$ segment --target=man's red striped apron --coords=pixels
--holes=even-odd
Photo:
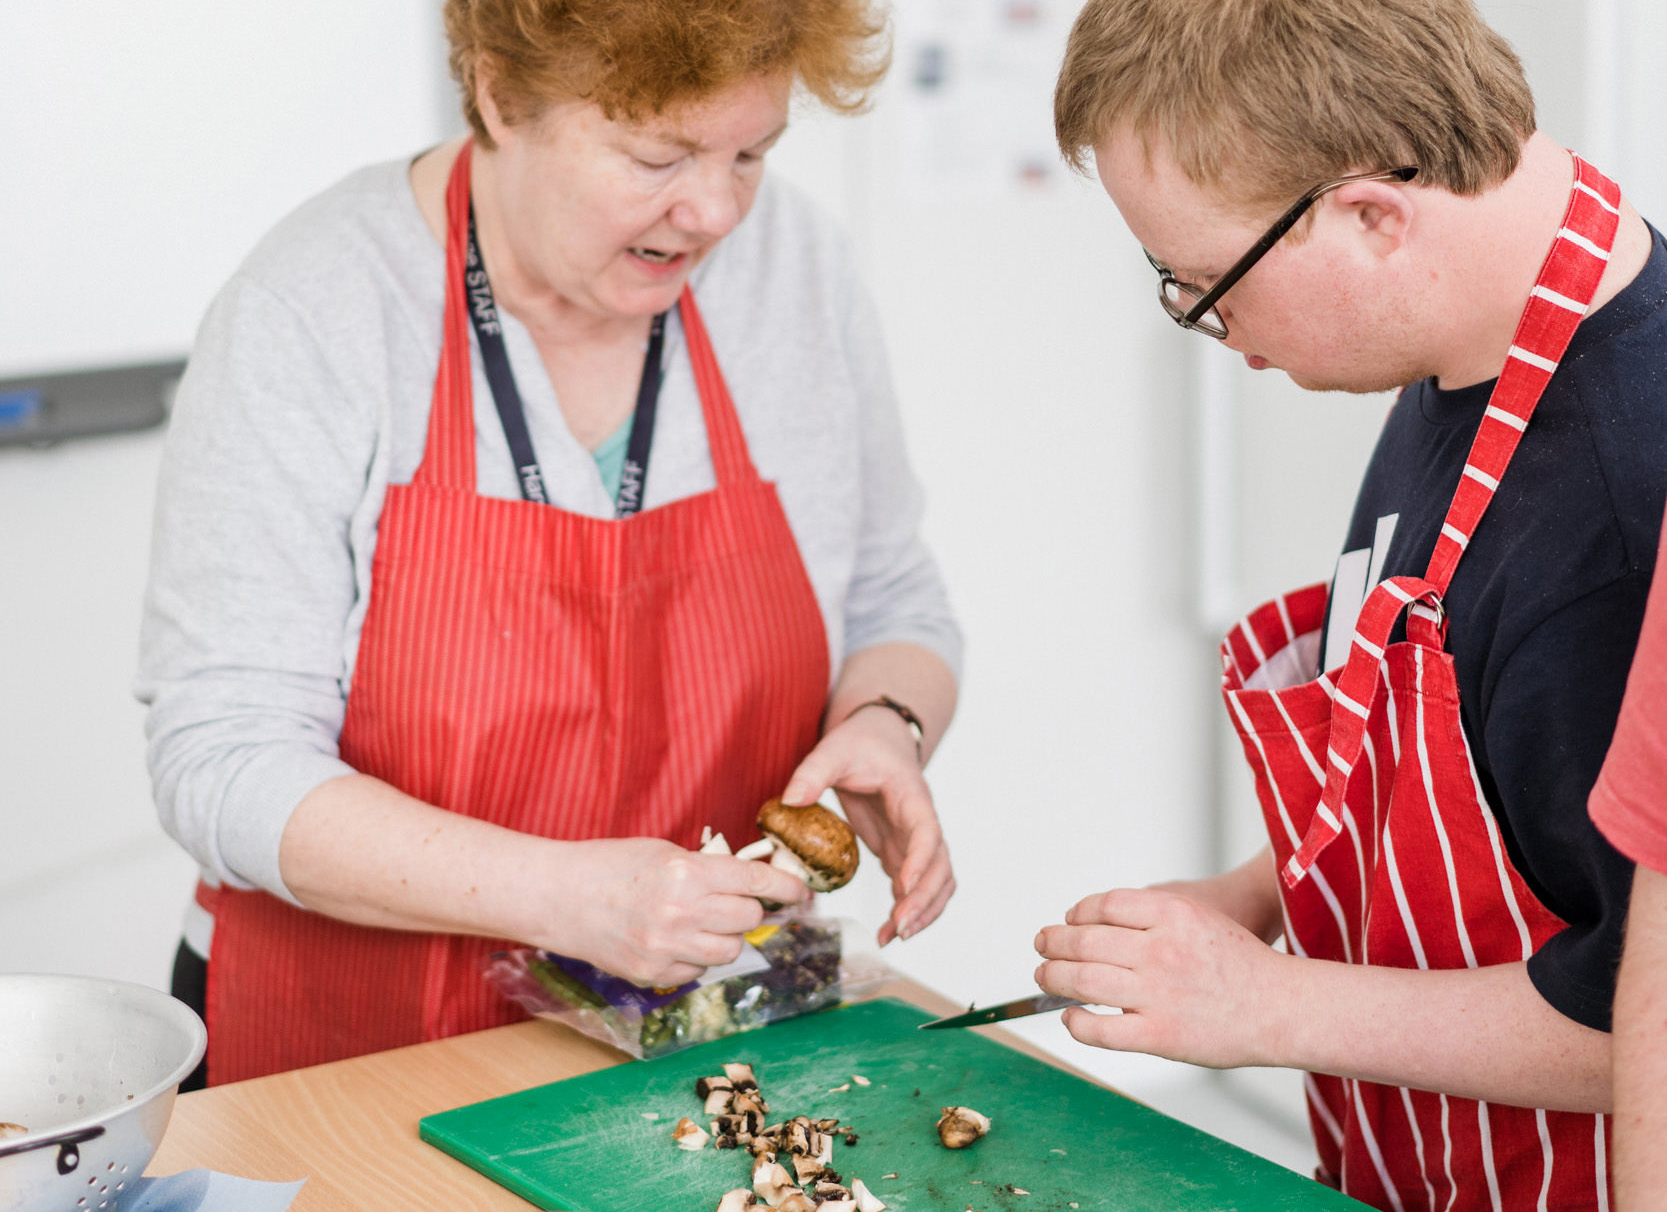
[[[1545,388],[1597,289],[1617,230],[1620,196],[1614,184],[1579,159],[1565,223],[1552,245],[1482,422],[1424,578],[1398,577],[1375,588],[1363,606],[1346,664],[1313,680],[1328,595],[1324,584],[1298,591],[1252,611],[1222,643],[1224,697],[1252,769],[1279,868],[1288,947],[1299,956],[1407,968],[1448,969],[1522,962],[1564,925],[1530,891],[1507,855],[1497,823],[1483,796],[1461,723],[1454,660],[1447,652],[1442,599]],[[1323,1180],[1381,1209],[1577,1209],[1607,1208],[1607,1117],[1519,1108],[1323,1075],[1308,1075],[1307,1092]],[[1406,640],[1390,644],[1391,632],[1405,611]]]
[[[411,484],[390,486],[381,516],[370,598],[340,742],[342,759],[426,802],[528,834],[567,839],[650,835],[695,847],[706,824],[738,843],[756,835],[755,814],[815,743],[831,677],[823,617],[775,489],[756,470],[700,313],[686,288],[679,306],[715,471],[716,489],[620,520],[590,518],[535,503],[477,495],[470,341],[463,280],[469,176],[465,155],[450,179],[444,336],[423,460]],[[363,928],[300,910],[265,893],[219,890],[208,978],[209,1080],[216,1084],[494,1026],[526,1016],[483,981],[481,960],[505,941]]]

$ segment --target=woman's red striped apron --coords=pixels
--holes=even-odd
[[[739,842],[756,835],[754,815],[816,743],[830,678],[828,643],[820,608],[774,486],[759,478],[698,308],[686,288],[679,307],[715,469],[716,489],[620,520],[589,518],[544,505],[477,495],[470,341],[463,280],[469,176],[464,155],[449,186],[445,334],[423,460],[411,484],[389,487],[380,522],[370,598],[339,747],[344,761],[426,802],[528,834],[568,839],[651,835],[695,847],[706,824]],[[300,910],[265,893],[218,890],[208,980],[209,1080],[216,1084],[503,1024],[525,1016],[484,982],[481,960],[504,941],[364,928]]]
[[[1565,222],[1552,245],[1482,422],[1424,578],[1395,577],[1374,589],[1363,607],[1346,664],[1313,680],[1328,595],[1325,585],[1309,587],[1262,606],[1244,618],[1222,644],[1224,696],[1251,768],[1281,874],[1287,944],[1296,955],[1426,970],[1523,962],[1564,924],[1534,897],[1512,864],[1479,783],[1461,723],[1454,659],[1447,653],[1442,599],[1547,384],[1597,289],[1618,225],[1620,195],[1616,186],[1579,158]],[[1323,1180],[1380,1209],[1607,1209],[1607,1117],[1519,1108],[1323,1075],[1308,1075],[1307,1092]],[[1406,641],[1389,643],[1402,612],[1407,614]]]

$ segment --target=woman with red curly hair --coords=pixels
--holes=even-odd
[[[548,948],[644,985],[673,986],[735,959],[766,902],[803,903],[808,886],[773,866],[695,850],[706,827],[747,842],[764,799],[809,803],[831,787],[891,879],[895,902],[879,941],[911,935],[939,916],[955,884],[922,766],[953,715],[960,637],[919,529],[923,501],[906,459],[875,314],[840,239],[807,200],[763,173],[798,92],[843,112],[859,109],[887,66],[886,22],[870,0],[445,0],[445,20],[471,134],[415,158],[362,170],[293,213],[251,255],[211,307],[176,402],[161,485],[140,679],[159,813],[204,871],[175,972],[177,991],[206,1009],[209,1080],[218,1083],[495,1025],[520,1015],[482,981],[483,958],[510,943]]]

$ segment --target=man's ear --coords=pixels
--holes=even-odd
[[[1335,191],[1330,200],[1352,232],[1362,237],[1375,255],[1386,256],[1400,250],[1408,240],[1416,212],[1414,200],[1404,187],[1391,182],[1364,181],[1352,183]]]

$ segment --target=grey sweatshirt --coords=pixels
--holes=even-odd
[[[136,694],[148,705],[149,765],[161,822],[214,881],[291,897],[279,874],[279,839],[296,804],[320,783],[349,772],[337,748],[369,591],[378,520],[387,485],[411,481],[422,455],[442,328],[445,256],[416,208],[404,160],[365,168],[296,210],[259,244],[210,307],[177,396],[160,477]],[[959,669],[961,642],[938,572],[918,533],[924,498],[908,464],[874,305],[851,273],[849,252],[835,229],[800,193],[767,178],[751,214],[697,269],[692,282],[760,475],[776,484],[823,614],[833,670],[848,653],[888,641],[922,644]],[[600,518],[614,511],[592,455],[568,431],[540,357],[525,328],[505,313],[505,338],[553,505]],[[691,369],[675,318],[668,326],[667,360],[645,508],[711,490],[715,480]],[[479,493],[514,500],[519,487],[477,352],[473,354]]]

